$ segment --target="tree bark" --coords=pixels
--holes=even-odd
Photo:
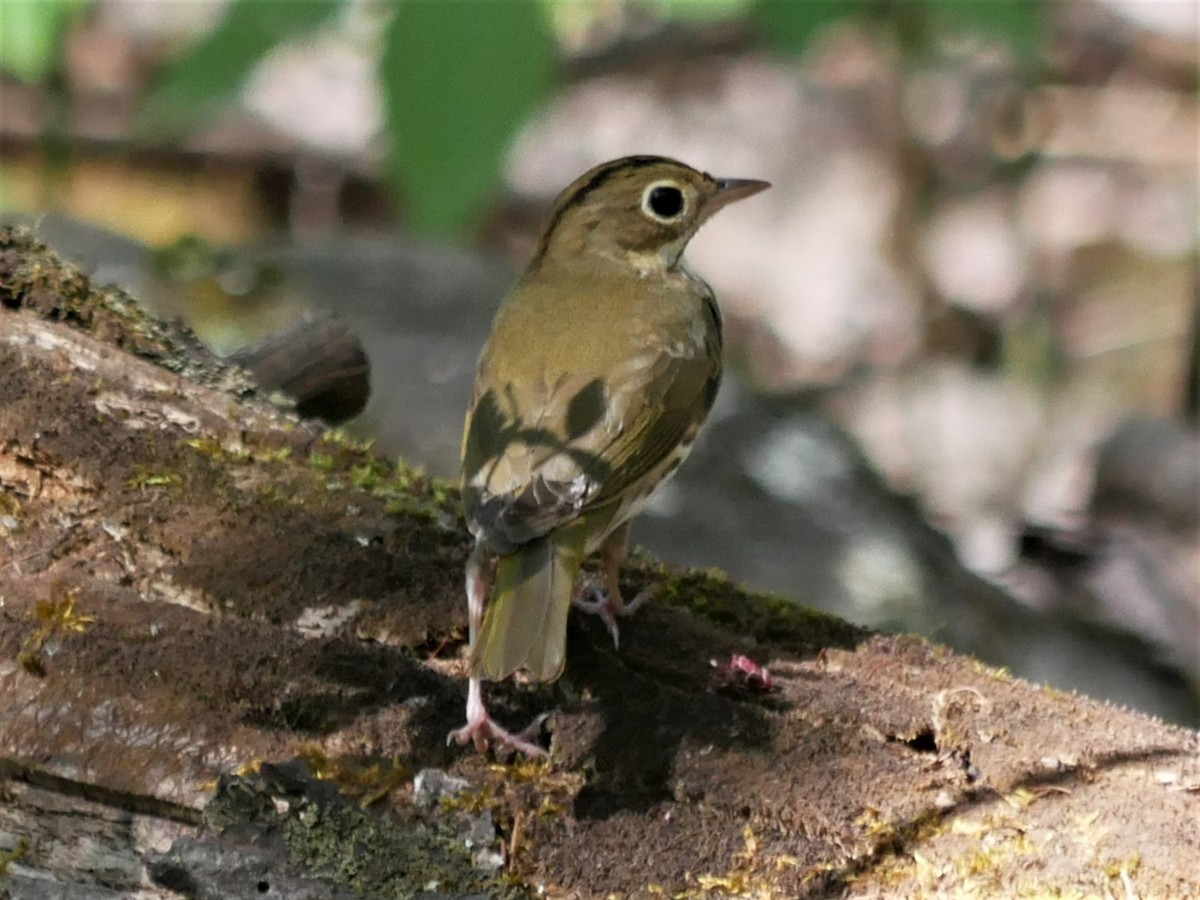
[[[569,670],[557,685],[489,684],[494,712],[514,725],[548,709],[549,763],[488,759],[444,741],[463,716],[465,608],[460,582],[468,544],[453,490],[260,398],[243,373],[214,359],[184,330],[146,318],[126,295],[97,289],[21,231],[0,231],[0,896],[18,898],[571,896],[634,897],[1006,896],[1045,893],[1185,898],[1199,894],[1200,743],[1195,733],[1084,698],[1035,687],[916,638],[875,635],[778,598],[746,594],[714,572],[679,572],[639,559],[623,573],[630,590],[651,589],[656,600],[626,625],[618,653],[600,622],[571,621]]]

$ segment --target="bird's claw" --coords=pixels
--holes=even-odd
[[[613,640],[615,648],[619,650],[619,629],[617,616],[631,616],[649,599],[649,591],[642,591],[632,600],[628,602],[623,601],[619,594],[612,594],[595,585],[589,585],[585,592],[591,595],[591,599],[581,596],[575,596],[572,600],[573,605],[588,613],[597,615],[606,626]]]
[[[485,753],[490,742],[509,747],[531,757],[541,758],[547,756],[547,751],[534,741],[541,731],[542,724],[549,717],[549,712],[541,714],[526,728],[515,734],[506,730],[486,714],[470,719],[463,727],[451,731],[447,736],[447,745],[454,743],[464,746],[468,743],[473,743],[478,752]]]

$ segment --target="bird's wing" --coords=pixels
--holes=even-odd
[[[622,426],[597,453],[610,467],[610,472],[592,501],[594,505],[601,505],[620,496],[628,490],[637,490],[638,483],[645,479],[657,482],[664,474],[658,470],[669,462],[674,451],[683,443],[690,443],[705,419],[718,385],[721,372],[719,347],[715,353],[710,347],[707,352],[684,356],[661,354],[639,372],[632,373],[628,383],[633,387],[625,398]]]
[[[538,378],[516,382],[493,378],[482,381],[466,423],[463,452],[464,499],[472,530],[504,554],[587,511],[618,500],[645,478],[650,489],[678,445],[692,437],[702,422],[720,377],[719,333],[701,346],[655,350],[632,355],[602,376],[581,372],[562,375],[550,383]]]

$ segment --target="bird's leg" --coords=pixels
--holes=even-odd
[[[548,713],[541,714],[524,730],[515,734],[505,729],[492,719],[484,704],[481,679],[470,678],[467,705],[467,721],[464,726],[449,733],[447,743],[454,741],[461,745],[473,742],[477,750],[482,753],[486,751],[490,742],[510,747],[532,757],[543,757],[547,755],[545,749],[534,742]]]
[[[578,595],[573,598],[573,604],[584,611],[598,615],[607,627],[613,639],[615,647],[619,648],[619,631],[617,617],[633,615],[649,598],[649,591],[643,591],[627,604],[622,598],[619,585],[619,570],[627,554],[630,523],[626,522],[608,536],[601,548],[603,571],[603,588],[598,588],[593,584],[585,587],[585,594],[591,594],[591,600]]]
[[[489,741],[509,746],[530,756],[545,756],[547,751],[532,741],[540,731],[541,726],[548,714],[543,714],[522,732],[514,735],[500,726],[491,718],[484,703],[481,678],[470,677],[465,725],[448,733],[447,743],[454,741],[461,745],[472,741],[479,752],[486,752]],[[469,558],[466,569],[466,587],[468,598],[469,632],[469,647],[474,648],[483,621],[486,601],[494,569],[494,561],[478,542]]]
[[[486,601],[494,573],[495,561],[486,551],[481,543],[477,542],[468,559],[466,570],[466,590],[468,599],[469,627],[469,648],[474,649],[484,618]]]

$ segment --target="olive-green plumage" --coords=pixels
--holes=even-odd
[[[763,182],[718,180],[678,162],[660,157],[629,157],[597,167],[579,178],[560,195],[531,263],[498,312],[481,357],[464,432],[462,486],[468,522],[478,546],[472,563],[482,572],[481,554],[495,561],[493,595],[477,635],[473,629],[470,668],[472,679],[502,679],[521,667],[542,681],[557,678],[565,662],[566,621],[578,572],[586,556],[604,547],[608,593],[620,613],[616,577],[629,521],[686,454],[713,401],[721,375],[721,322],[711,289],[680,266],[680,254],[696,230],[718,207],[767,187]]]

